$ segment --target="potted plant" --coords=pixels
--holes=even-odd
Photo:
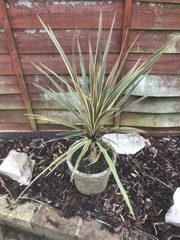
[[[50,27],[47,27],[39,17],[43,26],[56,47],[67,68],[71,81],[70,85],[63,77],[58,75],[46,66],[42,65],[34,65],[41,73],[46,75],[57,90],[50,88],[47,89],[35,84],[41,90],[46,94],[65,107],[72,115],[75,120],[67,122],[62,119],[38,115],[31,116],[41,120],[50,121],[54,123],[64,125],[71,130],[59,134],[60,136],[79,137],[80,139],[73,144],[67,151],[56,159],[38,176],[33,181],[33,182],[43,174],[49,170],[49,174],[57,168],[63,162],[67,161],[71,171],[71,178],[79,178],[81,182],[76,184],[78,189],[83,185],[83,193],[90,194],[96,193],[95,183],[101,187],[100,192],[104,190],[107,184],[107,178],[102,185],[101,180],[105,178],[105,175],[109,176],[110,172],[112,173],[132,215],[133,215],[133,210],[126,192],[122,184],[115,167],[116,155],[109,142],[102,140],[103,134],[111,131],[130,130],[129,128],[115,127],[106,125],[110,119],[143,100],[147,96],[144,96],[132,103],[128,107],[124,105],[134,89],[141,80],[148,72],[151,67],[174,41],[173,40],[164,46],[142,63],[140,63],[140,59],[119,82],[119,78],[123,66],[134,43],[129,49],[120,65],[120,60],[122,56],[122,50],[120,53],[110,73],[106,79],[106,67],[108,54],[110,46],[115,18],[113,19],[111,28],[107,40],[103,55],[101,51],[102,25],[102,12],[100,15],[96,49],[95,54],[93,53],[90,41],[89,42],[89,71],[88,75],[85,67],[80,45],[78,41],[77,42],[79,57],[79,63],[81,71],[81,78],[77,73],[74,52],[71,64],[61,46]],[[91,173],[90,168],[94,169],[98,166],[97,168],[103,164],[102,173]],[[68,90],[66,93],[58,82],[65,84]],[[80,167],[88,169],[85,173],[79,172]],[[91,183],[91,188],[86,185],[89,180]],[[93,191],[89,193],[85,192],[88,189]],[[55,81],[52,75],[56,77],[57,81]],[[87,180],[84,180],[83,176],[87,177]],[[99,180],[93,178],[99,176]]]

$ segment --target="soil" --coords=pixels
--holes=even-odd
[[[93,159],[91,160],[90,150],[87,151],[87,152],[80,162],[78,168],[79,171],[85,173],[90,174],[94,174],[102,172],[106,170],[109,166],[102,153],[99,157],[99,151],[97,150],[96,157],[95,155],[96,163],[95,161],[92,165],[92,160],[95,160]],[[71,162],[74,167],[75,165],[77,160],[82,151],[82,148],[81,148],[75,152],[72,156]],[[111,150],[109,150],[107,151],[110,157],[112,158],[112,154],[113,155]],[[98,150],[97,146],[96,145],[96,150],[97,148]]]
[[[124,226],[131,232],[132,229],[138,229],[148,235],[150,239],[160,239],[164,240],[171,239],[179,239],[180,232],[178,228],[165,224],[164,219],[165,215],[169,208],[173,203],[172,197],[174,192],[180,185],[180,137],[148,137],[146,140],[146,147],[133,156],[119,155],[116,164],[118,173],[131,201],[135,214],[136,219],[133,219],[112,176],[111,176],[106,190],[100,194],[87,196],[80,193],[76,190],[73,182],[70,182],[70,175],[67,167],[65,163],[48,176],[43,176],[30,187],[19,200],[19,204],[27,199],[44,202],[59,209],[62,215],[67,218],[72,216],[79,215],[88,221],[95,219],[102,223],[102,228],[107,228],[108,230],[118,234]],[[76,139],[42,139],[18,138],[9,140],[0,140],[0,159],[3,160],[12,149],[25,152],[36,161],[33,177],[35,177],[58,156],[64,152]],[[9,201],[13,198],[17,198],[25,187],[14,181],[1,175],[0,180],[0,193],[7,193]]]

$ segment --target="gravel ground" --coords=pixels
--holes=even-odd
[[[0,240],[45,240],[45,238],[38,237],[28,233],[23,233],[17,230],[10,228],[6,226],[0,226]]]

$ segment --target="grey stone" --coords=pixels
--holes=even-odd
[[[180,187],[178,188],[177,188],[173,195],[174,205],[172,205],[168,211],[165,216],[165,222],[169,224],[171,224],[177,227],[180,227]]]
[[[35,165],[35,161],[29,158],[26,153],[20,152],[14,151],[16,150],[12,150],[8,153],[10,154],[5,158],[3,162],[0,166],[0,172],[8,176],[12,179],[24,185],[28,185],[30,182],[32,177],[32,173]]]
[[[139,134],[135,133],[121,134],[113,133],[111,134],[105,134],[103,137],[103,139],[109,141],[112,145],[114,149],[115,149],[117,153],[122,154],[134,154],[138,152],[140,150],[145,147],[145,139],[141,136]]]

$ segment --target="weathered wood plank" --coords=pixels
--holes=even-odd
[[[11,110],[20,109],[25,109],[25,106],[21,95],[19,94],[15,94],[11,95],[5,94],[7,95],[0,95],[0,110],[7,110],[7,111],[11,109]]]
[[[24,54],[41,53],[58,53],[56,48],[48,36],[47,33],[42,30],[30,29],[26,29],[24,30],[14,30],[14,35],[18,53]],[[161,31],[131,30],[129,33],[128,44],[128,48],[136,38],[138,34],[139,36],[133,47],[131,52],[140,53],[152,53],[174,38],[179,35],[179,31]],[[95,50],[97,34],[97,30],[92,30],[80,29],[77,33],[77,37],[81,45],[81,49],[83,53],[88,53],[88,39],[91,39],[92,49]],[[54,32],[61,45],[66,53],[72,53],[72,39],[74,34],[74,30],[60,30],[54,30]],[[110,52],[116,53],[119,51],[121,42],[121,30],[114,30],[113,33],[111,45]],[[2,33],[0,31],[0,53],[8,53],[9,51]],[[171,48],[168,49],[167,53],[180,53],[180,40],[174,43]],[[108,30],[104,30],[103,34],[102,45],[102,49],[103,51],[107,38]],[[75,48],[76,53],[78,48]]]
[[[158,97],[179,97],[180,95],[180,75],[147,75],[147,76],[142,79],[142,80],[137,86],[132,93],[132,94],[137,96],[148,95]]]
[[[128,112],[143,113],[180,113],[180,97],[160,98],[149,98],[148,96],[148,98],[144,100],[140,103],[127,110],[126,109],[124,110]],[[31,100],[32,106],[34,110],[65,110],[64,106],[43,93],[39,93],[37,94],[30,94],[29,96]],[[12,110],[25,109],[25,107],[22,98],[20,94],[14,94],[12,95],[0,95],[0,109],[3,110]],[[134,97],[132,96],[124,106],[128,106],[130,104],[134,101],[138,99],[138,97]]]
[[[44,30],[28,29],[24,30],[15,30],[14,32],[18,50],[19,53],[58,53],[57,49],[47,34]],[[85,30],[81,29],[77,31],[77,38],[80,43],[82,52],[88,52],[88,41],[90,38],[91,42],[93,51],[95,51],[96,44],[97,40],[97,30],[87,29],[89,30],[83,29]],[[54,30],[54,32],[61,45],[63,49],[66,53],[72,53],[72,44],[73,46],[72,40],[74,36],[75,30],[72,29],[68,30],[69,29],[65,30],[57,29],[59,30]],[[120,48],[121,31],[119,30],[114,30],[113,32],[111,44],[110,52],[118,52]],[[103,31],[102,44],[102,51],[104,50],[107,39],[108,38],[109,30],[105,30]],[[75,50],[77,52],[78,52],[77,48],[77,44]]]
[[[0,122],[3,123],[17,123],[28,124],[29,122],[28,118],[26,118],[28,117],[24,115],[28,113],[26,113],[26,110],[18,109],[19,110],[16,109],[12,110],[0,110],[0,117],[1,121]]]
[[[173,113],[173,100],[171,100],[171,114],[163,113],[165,114],[159,114],[155,113],[151,114],[147,113],[133,113],[135,112],[130,113],[130,112],[126,113],[124,112],[121,116],[121,123],[124,127],[124,125],[128,126],[145,127],[180,127],[180,113],[175,113]],[[28,123],[27,117],[23,114],[26,112],[22,109],[18,109],[17,105],[17,109],[15,110],[10,110],[0,111],[0,116],[1,122],[10,123]],[[74,119],[76,119],[68,112],[63,110],[55,109],[53,105],[53,110],[46,109],[48,110],[43,109],[35,110],[35,114],[40,114],[45,116],[49,116],[55,118],[61,118],[64,120],[68,121]],[[148,108],[150,113],[153,106],[156,110],[160,112],[164,112],[158,110],[158,105],[154,105],[154,103],[153,102],[152,107]],[[39,124],[53,124],[45,121],[37,120],[38,125]],[[175,109],[178,112],[179,112],[179,109],[176,104]],[[22,103],[19,97],[18,101]],[[108,123],[113,125],[113,122]],[[134,112],[137,109],[133,109]],[[169,106],[166,106],[166,110],[167,108]],[[22,107],[24,106],[21,103]],[[40,105],[41,107],[44,105]]]
[[[13,94],[20,93],[20,89],[18,84],[17,77],[15,76],[10,75],[8,76],[4,76],[0,75],[0,94]]]
[[[12,132],[16,131],[14,132],[27,131],[31,131],[31,129],[30,124],[18,123],[12,123],[0,122],[0,130],[1,132],[5,131],[10,132],[8,131]],[[28,134],[27,135],[28,137]]]
[[[122,26],[122,22],[121,21],[123,13],[124,2],[123,0],[110,2],[108,1],[75,1],[77,2],[69,1],[53,1],[51,5],[44,2],[35,1],[27,2],[30,4],[23,4],[23,2],[16,3],[10,0],[8,2],[7,0],[9,16],[11,16],[11,22],[12,28],[42,28],[36,14],[37,14],[42,18],[45,23],[49,24],[53,28],[60,29],[73,29],[77,27],[80,28],[97,28],[98,26],[99,16],[101,9],[103,13],[104,25],[108,28],[110,27],[113,17],[116,11],[118,11],[117,18],[115,25],[118,28]]]
[[[9,51],[5,37],[4,32],[4,30],[2,29],[0,29],[0,53],[9,53]]]
[[[30,94],[30,98],[33,106],[33,109],[40,110],[65,110],[64,106],[50,97],[46,94],[42,93],[37,93],[39,94]],[[63,96],[62,97],[63,99]]]
[[[31,136],[31,134],[29,134],[30,129],[30,125],[26,124],[16,123],[0,123],[0,125],[1,137],[3,134],[3,139],[5,134],[5,138],[11,138],[21,135],[20,132],[23,133],[23,136]],[[145,137],[148,136],[173,136],[179,136],[180,134],[180,128],[178,127],[173,128],[169,128],[163,127],[165,128],[139,128],[145,131],[144,132]],[[59,125],[45,124],[38,124],[38,129],[40,132],[37,133],[37,136],[43,136],[44,134],[45,133],[48,138],[49,134],[51,135],[50,131],[59,131],[68,130],[63,127],[64,126]],[[43,135],[41,135],[41,130],[42,132],[43,130]],[[17,135],[14,135],[14,131],[15,133]]]
[[[70,121],[77,120],[76,117],[69,112],[65,110],[35,110],[35,114],[43,115],[46,116],[58,119],[61,119],[65,121]],[[37,118],[37,123],[40,124],[52,124],[54,123],[50,122],[39,120]],[[113,124],[113,120],[112,120],[108,123],[106,124],[111,124],[111,125]]]
[[[163,46],[164,45],[179,35],[180,33],[179,31],[162,31],[144,30],[131,30],[129,34],[128,45],[130,46],[135,38],[139,34],[138,38],[133,47],[131,51],[131,52],[138,53],[153,53]],[[180,53],[180,40],[179,40],[175,42],[174,42],[170,48],[165,52],[167,53]]]
[[[179,0],[154,0],[153,3],[171,3],[169,4],[175,3],[179,3]],[[152,3],[152,0],[139,0],[136,2],[143,2]],[[135,4],[136,1],[137,0],[133,0]]]
[[[16,109],[12,110],[2,110],[0,111],[0,115],[1,123],[18,123],[27,124],[29,120],[28,121],[28,117],[24,114],[26,114],[26,111],[21,109]],[[69,121],[73,119],[71,114],[70,113],[66,111],[46,110],[37,110],[36,109],[35,114],[38,114],[55,118],[61,117],[63,119],[67,121]],[[46,124],[53,124],[51,123],[46,121],[38,120],[37,119],[37,123]]]
[[[111,2],[107,1],[92,1],[88,2],[80,1],[76,2],[70,1],[65,2],[63,1],[55,2],[51,5],[45,4],[41,2],[33,1],[26,5],[20,2],[18,4],[13,2],[9,0],[8,2],[7,0],[9,16],[11,16],[11,24],[13,28],[42,28],[36,16],[36,14],[40,15],[44,21],[49,24],[52,28],[71,29],[75,28],[76,26],[79,28],[97,28],[98,24],[99,14],[102,8],[104,19],[104,25],[109,28],[114,14],[117,10],[117,18],[115,24],[115,28],[122,28],[122,17],[123,13],[124,1],[115,1]],[[180,30],[180,13],[179,15],[180,6],[178,3],[170,4],[166,3],[146,2],[135,1],[133,5],[133,10],[131,28],[134,29],[155,29]]]
[[[180,95],[180,80],[179,82],[180,76],[178,75],[148,75],[142,80],[133,92],[133,95],[137,96],[148,95],[154,96],[157,97],[179,97]],[[53,87],[49,80],[43,75],[25,75],[25,80],[29,94],[36,93],[41,93],[41,92],[38,88],[34,86],[34,83],[38,84],[46,88],[48,86]],[[19,86],[18,86],[16,77],[14,76],[0,76],[0,94],[19,94],[20,92]],[[69,80],[68,76],[62,76],[68,80],[69,82]]]
[[[180,63],[180,54],[164,54],[152,67],[151,74],[180,74],[180,67],[179,69]],[[126,65],[126,71],[129,71],[134,65],[138,60],[140,57],[142,60],[142,61],[151,55],[145,54],[129,54]]]
[[[152,114],[132,113],[123,113],[121,116],[121,125],[124,126],[149,127],[180,127],[180,114]],[[0,111],[0,115],[1,123],[17,123],[28,124],[28,120],[26,116],[24,115],[26,111],[22,110],[10,110],[8,111]],[[72,120],[72,117],[68,112],[64,111],[36,110],[35,113],[38,114],[42,114],[46,116],[50,116],[54,118],[59,117],[60,117],[67,121]],[[52,123],[44,121],[38,120],[37,121],[38,124],[52,124]],[[113,125],[113,122],[109,123]]]
[[[12,61],[10,54],[1,54],[0,59],[0,72],[1,76],[4,75],[15,75],[14,67]]]
[[[137,104],[131,108],[127,110],[128,112],[145,113],[180,113],[180,97],[172,98],[174,97],[167,98],[169,97],[161,98],[150,98],[148,97],[141,102]],[[137,97],[131,97],[127,103],[124,105],[127,106],[134,101],[138,99]]]
[[[6,95],[7,94],[20,94],[20,88],[19,88],[16,76],[11,75],[7,75],[1,76],[0,74],[0,95],[2,94]],[[51,83],[46,76],[42,75],[25,75],[25,80],[29,94],[33,93],[37,93],[42,92],[33,84],[38,84],[44,87],[50,86],[51,88],[55,89]],[[69,81],[69,77],[64,75],[63,77]],[[61,84],[65,91],[66,89],[65,84]],[[51,77],[53,77],[52,75]]]
[[[58,74],[68,74],[66,67],[61,58],[58,54],[50,55],[42,54],[40,55],[21,55],[22,67],[23,65],[24,73],[27,74],[37,74],[41,73],[30,63],[32,62],[37,63],[41,63],[47,66]],[[115,61],[115,59],[117,56],[116,54],[112,54],[111,56],[110,54],[107,63],[107,71],[108,73],[110,69]],[[84,62],[87,69],[88,71],[88,65],[89,59],[88,55],[85,54],[84,57]],[[80,68],[78,62],[79,62],[78,57],[79,56],[74,56],[76,57],[77,67],[77,72],[80,73]],[[70,62],[72,58],[71,54],[67,54],[67,56],[69,59]]]
[[[131,27],[133,29],[154,29],[161,30],[159,29],[174,30],[180,30],[180,4],[178,3],[179,4],[154,3],[154,1],[149,3],[141,2],[138,1],[133,4],[132,16]]]
[[[31,62],[38,63],[42,63],[47,66],[58,74],[67,74],[67,70],[62,60],[59,55],[54,54],[53,56],[51,55],[45,55],[43,54],[39,56],[35,55],[31,54],[33,55],[21,55],[21,60],[23,68],[25,74],[37,74],[39,73],[37,69],[31,64]],[[155,63],[151,72],[153,74],[180,74],[180,54],[165,54],[165,55],[161,57],[159,61],[156,64]],[[139,54],[130,54],[128,57],[126,65],[125,71],[129,71],[132,67],[138,60],[141,56],[142,56],[142,60],[148,57],[150,55],[143,54],[145,55]],[[109,56],[107,60],[107,72],[108,74],[111,70],[118,55],[116,54],[109,54]],[[89,55],[84,55],[84,62],[88,73],[89,58]],[[77,67],[77,72],[80,73],[80,69],[78,65],[79,60],[77,55],[76,57]],[[67,55],[70,61],[71,61],[71,54]]]
[[[180,98],[174,98],[170,97],[172,98],[148,98],[136,105],[130,109],[126,110],[129,112],[150,113],[180,113]],[[38,94],[30,94],[30,97],[32,104],[33,109],[40,110],[64,110],[64,106],[61,104],[55,101],[44,93],[40,93]],[[0,109],[8,110],[11,109],[25,109],[22,99],[23,98],[19,95],[1,95],[0,98]],[[125,106],[127,106],[133,101],[137,99],[136,97],[131,97]]]
[[[14,109],[12,110],[0,110],[0,115],[1,123],[18,123],[27,124],[29,121],[28,117],[26,115],[26,111],[22,109]],[[72,114],[67,111],[63,110],[48,110],[43,109],[39,110],[35,110],[34,113],[40,115],[46,116],[54,118],[59,118],[64,120],[65,121],[72,121],[77,119],[72,115]],[[54,124],[51,122],[40,120],[37,119],[37,123],[40,124]],[[113,124],[113,121],[111,121],[110,124]]]
[[[37,74],[41,73],[30,63],[32,62],[37,63],[35,64],[41,63],[47,66],[58,74],[66,74],[68,73],[65,65],[59,55],[60,54],[44,54],[38,55],[33,54],[29,55],[20,55],[22,65],[24,74]],[[1,75],[14,75],[13,66],[9,55],[5,54],[3,54],[3,58],[0,58],[0,69]],[[107,62],[107,71],[108,73],[110,69],[115,61],[116,57],[117,59],[117,54],[111,54],[113,55],[109,55],[109,58]],[[84,55],[84,61],[87,68],[88,65],[89,57],[88,55]],[[68,55],[67,55],[70,61],[71,61],[71,54],[70,54]],[[80,73],[80,68],[78,65],[77,68],[78,73]],[[78,63],[78,56],[76,56],[77,61]]]
[[[49,55],[45,54],[37,55],[32,54],[30,55],[20,55],[23,71],[25,75],[34,74],[39,74],[39,71],[30,63],[32,62],[37,63],[35,64],[41,63],[47,66],[58,74],[67,74],[67,70],[62,60],[58,54]],[[153,74],[180,74],[180,54],[164,54],[160,59],[154,66],[151,72]],[[0,59],[0,69],[1,75],[15,75],[14,70],[12,62],[10,56],[4,53]],[[126,71],[127,71],[136,63],[138,59],[142,56],[142,61],[150,55],[143,54],[145,55],[139,54],[130,54],[128,57],[126,67]],[[110,54],[107,60],[107,73],[109,73],[114,63],[117,58],[117,54]],[[88,65],[89,57],[88,55],[84,55],[84,59],[85,65],[88,72]],[[80,73],[80,69],[78,65],[77,68],[78,73]],[[70,62],[71,60],[71,54],[68,55]],[[78,55],[76,58],[78,63]]]
[[[161,127],[180,127],[180,113],[168,114],[150,114],[132,113],[123,113],[121,116],[121,125],[124,126],[144,127],[154,127],[152,128]]]
[[[61,119],[68,122],[69,121],[74,121],[78,119],[69,112],[64,110],[35,110],[35,114],[37,114],[45,116],[52,117],[54,119]],[[51,122],[40,120],[37,119],[37,123],[45,124],[49,123],[47,124],[54,124]]]
[[[180,113],[180,97],[174,97],[176,98],[170,97],[169,98],[165,97],[163,98],[148,98],[144,100],[140,103],[136,105],[132,108],[127,110],[129,111],[127,112],[132,112],[151,113]],[[45,94],[41,93],[37,94],[31,94],[30,96],[33,106],[34,109],[49,109],[53,110],[64,109],[64,106],[63,106],[49,97]],[[132,96],[125,106],[127,106],[135,100],[137,100],[137,97]]]
[[[67,70],[62,60],[58,54],[49,55],[45,54],[37,55],[32,54],[30,55],[26,55],[22,54],[24,55],[20,55],[20,58],[24,74],[28,75],[31,74],[39,74],[39,71],[30,63],[32,62],[37,63],[35,64],[41,63],[47,66],[58,74],[67,74]],[[164,54],[157,63],[155,63],[151,72],[153,74],[180,74],[180,54]],[[0,60],[0,69],[1,75],[13,75],[15,74],[13,65],[10,56],[7,54],[2,54]],[[142,57],[142,61],[150,55],[144,54],[130,54],[128,57],[126,65],[126,71],[130,70],[140,57]],[[114,63],[117,58],[117,54],[109,54],[109,56],[107,60],[107,73],[109,73]],[[84,59],[85,65],[88,72],[88,66],[89,56],[86,54],[84,54]],[[77,69],[78,73],[80,73],[80,69],[78,65],[77,64]],[[68,55],[70,62],[71,60],[71,54]],[[77,55],[76,58],[77,62],[79,61]]]

